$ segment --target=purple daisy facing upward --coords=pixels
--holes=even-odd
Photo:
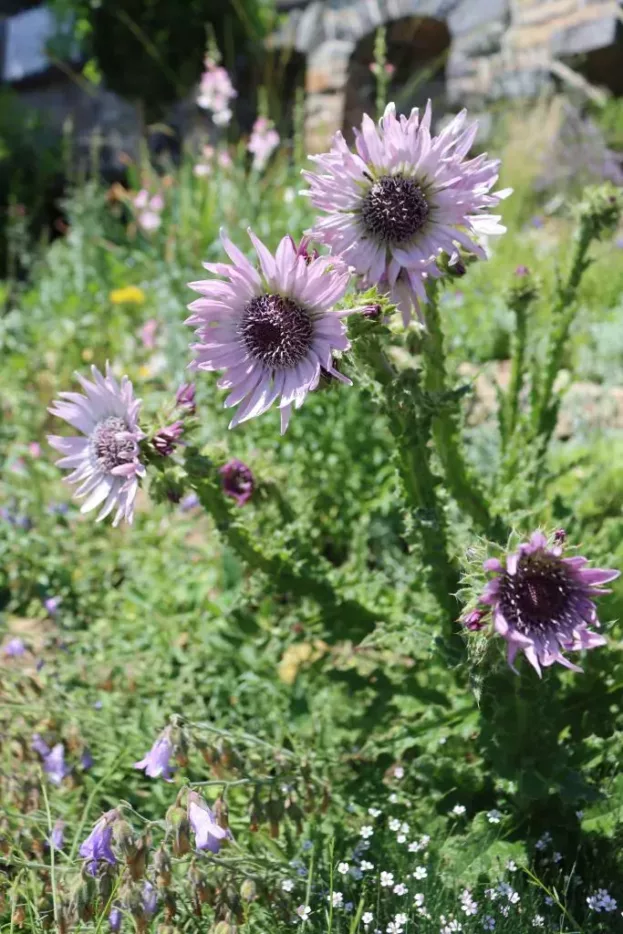
[[[94,365],[92,369],[93,382],[75,374],[86,393],[62,392],[59,399],[48,411],[63,419],[83,433],[84,437],[48,436],[49,444],[64,455],[57,463],[59,467],[73,469],[66,481],[79,485],[74,496],[78,498],[86,497],[80,512],[85,513],[102,506],[96,521],[102,520],[116,509],[112,526],[117,526],[121,519],[132,522],[139,479],[145,475],[145,467],[138,461],[139,441],[145,436],[138,426],[138,413],[141,402],[134,398],[132,384],[125,375],[119,384],[115,379],[108,363],[104,377]]]
[[[506,228],[499,224],[500,217],[489,213],[511,190],[490,193],[497,180],[499,163],[483,154],[471,159],[466,158],[477,133],[477,123],[465,127],[466,111],[462,111],[436,136],[431,135],[431,101],[422,116],[414,108],[409,116],[396,117],[395,104],[389,104],[377,127],[369,115],[364,115],[361,130],[355,130],[355,153],[350,150],[341,133],[337,133],[330,152],[311,157],[320,171],[304,173],[313,205],[328,215],[317,220],[310,234],[354,267],[368,285],[384,286],[402,313],[405,326],[410,321],[412,312],[427,300],[425,286],[427,279],[441,275],[434,261],[443,251],[455,259],[458,245],[486,260],[480,237],[504,233]]]
[[[192,313],[186,323],[197,327],[198,344],[190,345],[197,355],[190,367],[201,370],[225,370],[217,385],[230,391],[224,403],[226,408],[240,405],[230,424],[231,428],[268,410],[277,400],[281,415],[281,432],[285,433],[293,406],[300,408],[308,392],[317,388],[322,367],[342,382],[352,383],[333,367],[333,352],[348,350],[350,346],[341,317],[363,309],[335,311],[334,306],[345,294],[351,277],[347,268],[336,258],[301,255],[288,235],[282,239],[274,256],[249,229],[249,233],[259,259],[259,271],[221,231],[221,242],[233,264],[205,263],[205,268],[218,278],[190,283],[190,287],[202,295],[188,306]]]
[[[515,657],[521,650],[540,676],[542,668],[557,662],[575,671],[583,670],[563,656],[563,651],[577,651],[604,645],[607,640],[589,626],[599,626],[593,597],[609,591],[600,586],[619,577],[619,570],[589,568],[587,559],[581,556],[563,557],[560,544],[549,545],[545,536],[539,531],[533,533],[528,543],[522,544],[502,562],[495,558],[486,560],[483,567],[496,575],[487,585],[479,602],[491,606],[494,629],[508,642],[508,662],[513,669]]]

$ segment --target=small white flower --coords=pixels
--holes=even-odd
[[[405,843],[407,839],[406,835],[402,833],[401,833],[397,835],[397,841],[400,845],[401,844]]]
[[[421,849],[425,849],[428,845],[430,842],[430,836],[428,835],[422,835],[420,838],[420,847]]]
[[[408,890],[407,886],[403,883],[399,883],[393,887],[393,892],[400,896],[407,894]]]
[[[382,871],[380,877],[380,882],[381,886],[386,887],[390,887],[394,885],[394,875],[390,872]]]
[[[372,836],[374,832],[373,827],[369,825],[366,825],[361,828],[360,833],[361,837],[366,840]]]
[[[545,920],[543,916],[538,914],[533,917],[532,922],[532,926],[536,928],[543,928],[545,925]]]
[[[400,831],[405,834],[408,834],[410,829],[409,824],[405,822],[403,822],[400,827]]]
[[[499,824],[502,818],[502,815],[500,811],[496,809],[487,812],[487,818],[489,823],[494,824]]]
[[[463,816],[466,812],[466,807],[460,804],[456,804],[450,813],[456,816]]]
[[[362,860],[360,864],[360,868],[362,872],[372,871],[374,868],[374,864],[368,861],[364,860]]]
[[[504,917],[508,917],[510,912],[510,906],[507,904],[502,904],[499,909],[501,913]]]
[[[394,920],[396,924],[403,926],[407,924],[408,918],[406,914],[402,913],[395,914]]]
[[[610,895],[606,889],[600,888],[592,896],[587,897],[587,903],[590,908],[598,912],[614,912],[617,908],[617,901],[613,898]]]
[[[417,841],[411,841],[413,842],[409,843],[408,850],[410,853],[414,853],[419,851],[421,848],[420,843]]]
[[[311,907],[303,905],[299,905],[296,910],[296,915],[304,921],[308,920],[311,913]]]
[[[482,924],[484,931],[493,931],[495,928],[495,922],[494,918],[488,915],[483,918]]]
[[[392,793],[389,797],[389,802],[393,804],[397,803],[398,799],[398,795],[396,793]]]
[[[379,817],[382,813],[380,809],[373,807],[368,808],[368,813],[371,817],[375,818]]]
[[[335,891],[328,897],[333,907],[341,907],[343,903],[343,893],[341,892]]]
[[[293,880],[289,879],[284,879],[281,884],[282,891],[289,893],[293,891],[295,884]]]
[[[401,826],[401,822],[396,818],[391,818],[388,823],[389,829],[394,832],[400,831]]]
[[[338,873],[342,875],[347,875],[349,871],[350,867],[348,863],[346,862],[340,862],[337,868],[338,869]]]
[[[386,928],[387,934],[402,934],[402,926],[394,922],[389,922]]]
[[[419,908],[423,907],[425,901],[425,897],[423,893],[416,893],[414,897],[414,904]]]
[[[405,771],[403,767],[401,766],[396,766],[393,771],[393,774],[396,779],[400,780],[404,777]]]
[[[562,861],[562,853],[561,853],[557,851],[553,853],[552,857],[552,861],[556,864]]]
[[[510,872],[515,872],[517,869],[517,864],[511,859],[507,861],[506,865],[506,869]]]
[[[551,906],[554,904],[554,899],[550,896],[545,896],[544,901],[546,905]]]
[[[575,812],[576,814],[577,819],[581,821],[583,818],[584,814],[583,810],[578,810]]]
[[[508,900],[511,904],[515,904],[519,903],[520,899],[520,896],[518,892],[514,891],[508,896]]]
[[[445,745],[447,742],[447,737],[441,737],[439,740],[439,745]]]
[[[478,910],[478,905],[473,899],[470,890],[466,889],[461,894],[460,898],[462,911],[469,916],[475,915]]]
[[[541,837],[535,844],[535,848],[540,851],[546,849],[548,845],[552,842],[552,837],[549,832],[545,832]]]
[[[364,913],[362,917],[362,921],[365,927],[368,927],[372,922],[374,917],[373,913],[368,911]]]
[[[426,868],[423,866],[419,866],[414,869],[413,876],[416,880],[421,880],[427,877],[428,873]]]

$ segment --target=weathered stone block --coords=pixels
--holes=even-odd
[[[551,37],[551,49],[554,56],[562,57],[582,53],[595,49],[604,48],[614,43],[616,35],[616,23],[613,17],[603,18],[576,23],[555,31]],[[623,71],[623,59],[620,67]]]
[[[477,28],[482,27],[495,21],[506,24],[510,21],[510,11],[509,0],[464,0],[447,15],[448,28],[453,36],[460,36]]]

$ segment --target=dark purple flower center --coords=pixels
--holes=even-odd
[[[279,369],[287,369],[295,367],[307,354],[313,338],[314,329],[311,317],[305,309],[289,298],[269,293],[250,300],[245,307],[238,332],[249,352],[269,367]]]
[[[364,225],[369,233],[378,240],[390,245],[398,245],[406,243],[424,226],[429,216],[430,208],[423,190],[414,179],[398,176],[382,176],[374,181],[363,202],[361,214]]]
[[[568,568],[559,557],[545,551],[537,551],[520,557],[515,575],[506,573],[501,577],[500,596],[500,607],[507,622],[521,633],[531,636],[548,633],[552,630],[563,633],[571,630],[583,620],[586,610],[586,596]]]
[[[129,429],[124,419],[117,416],[110,416],[98,424],[92,433],[90,442],[92,454],[99,468],[109,473],[113,468],[132,461],[136,455],[136,442],[127,436]]]

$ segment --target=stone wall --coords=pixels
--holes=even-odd
[[[290,44],[307,57],[307,144],[311,152],[323,149],[333,133],[344,125],[350,63],[360,42],[380,26],[408,18],[431,18],[445,23],[450,35],[450,45],[445,65],[446,95],[449,104],[482,107],[487,100],[504,97],[533,96],[552,83],[552,62],[582,53],[596,54],[595,50],[603,50],[602,70],[612,75],[613,90],[617,91],[617,68],[623,83],[623,46],[619,47],[623,6],[619,0],[308,0],[281,0],[282,6],[288,10],[285,23],[273,38],[274,45]]]

